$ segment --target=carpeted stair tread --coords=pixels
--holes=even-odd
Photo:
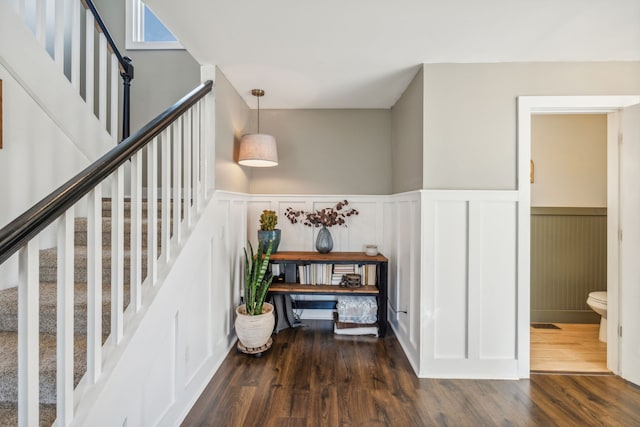
[[[40,333],[56,334],[57,314],[57,285],[53,283],[40,283],[40,311]],[[18,303],[17,287],[0,291],[0,331],[17,331],[18,319]],[[86,283],[75,283],[74,288],[74,333],[79,334],[87,334],[87,288]],[[111,289],[109,285],[102,285],[102,329],[104,334],[108,334],[110,330]],[[124,309],[128,305],[130,298],[129,286],[127,284],[124,288]]]
[[[0,379],[0,402],[16,402],[18,397],[17,376],[17,334],[13,332],[0,332]],[[56,336],[52,334],[40,334],[40,403],[54,404],[56,400]],[[81,335],[74,338],[74,388],[86,370],[86,337]]]
[[[14,427],[18,425],[18,415],[16,405],[10,402],[0,402],[0,427]],[[39,413],[40,411],[40,420],[39,425],[42,427],[48,427],[52,425],[56,418],[56,407],[52,404],[40,404]]]
[[[57,247],[40,250],[40,283],[39,294],[40,330],[40,425],[49,426],[55,421],[56,379],[57,265]],[[0,290],[0,426],[17,426],[17,325],[18,297],[17,288]],[[74,387],[86,370],[87,298],[87,218],[76,218],[74,227]],[[103,343],[110,331],[111,281],[111,203],[109,199],[103,199],[102,210],[102,278],[102,309]],[[130,279],[130,210],[131,204],[129,200],[124,200],[125,216],[123,235],[124,239],[124,309],[128,306],[130,299],[129,283]],[[147,221],[147,202],[142,202],[142,279],[146,276],[148,251],[146,247],[148,230]],[[162,202],[158,200],[158,258],[161,252],[160,247]],[[170,224],[170,234],[172,234],[173,220]],[[172,203],[170,214],[173,215]]]

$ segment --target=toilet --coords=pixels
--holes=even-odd
[[[586,303],[590,306],[589,307],[601,316],[600,328],[599,333],[599,340],[602,342],[607,342],[607,292],[605,291],[590,292]]]

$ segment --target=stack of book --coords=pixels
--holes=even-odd
[[[297,282],[303,285],[339,285],[343,275],[348,274],[360,274],[362,285],[370,285],[375,286],[377,281],[377,272],[375,264],[356,265],[354,264],[299,264],[293,268],[297,268]],[[277,271],[280,272],[279,266]],[[290,277],[285,280],[289,281]]]

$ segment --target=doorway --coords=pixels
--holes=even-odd
[[[587,305],[587,297],[593,292],[606,292],[607,268],[607,114],[532,114],[531,151],[532,164],[531,187],[531,371],[546,372],[607,373],[606,356],[607,352],[606,343],[600,341],[599,333],[601,316]]]
[[[519,255],[518,329],[519,338],[518,353],[520,378],[529,377],[530,363],[530,347],[531,339],[529,325],[531,317],[530,306],[530,241],[531,188],[530,179],[531,135],[531,115],[538,113],[594,113],[609,114],[608,127],[607,162],[608,178],[608,199],[609,213],[607,221],[608,270],[607,279],[609,296],[608,300],[609,322],[607,330],[609,338],[607,348],[608,369],[615,373],[619,373],[619,360],[621,351],[625,355],[625,349],[620,350],[620,341],[618,336],[619,292],[618,276],[619,272],[618,252],[619,220],[619,166],[618,137],[620,126],[619,117],[615,115],[620,110],[633,105],[640,104],[640,96],[566,96],[560,97],[543,96],[539,97],[519,97],[518,103],[518,184],[520,209],[518,214],[519,228],[518,233],[520,237],[518,244]],[[633,345],[630,339],[626,345]]]

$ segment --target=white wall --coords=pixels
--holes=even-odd
[[[423,178],[423,165],[422,156],[424,139],[423,134],[424,118],[423,114],[424,92],[423,67],[420,67],[416,75],[400,98],[391,109],[392,182],[392,193],[396,194],[403,192],[421,189]]]
[[[0,65],[0,78],[3,82],[3,147],[0,151],[0,181],[6,184],[0,187],[0,228],[3,227],[89,164],[88,160],[35,101],[2,65]],[[16,286],[18,278],[17,259],[15,255],[0,266],[0,290]],[[53,242],[43,236],[41,243],[42,247],[49,247]]]
[[[590,63],[507,63],[485,64],[424,64],[425,108],[424,174],[423,189],[469,189],[516,190],[516,158],[517,152],[516,129],[516,99],[522,95],[626,95],[640,93],[640,62]]]
[[[389,194],[391,190],[391,177],[390,110],[362,110],[352,109],[348,110],[261,110],[260,125],[261,131],[275,136],[278,144],[279,165],[272,168],[254,168],[251,173],[250,193],[255,194]],[[251,124],[249,129],[255,133],[256,125]]]
[[[531,184],[531,205],[550,207],[554,206],[567,207],[607,207],[607,116],[603,114],[541,114],[531,116],[531,157],[535,165],[534,183]]]

